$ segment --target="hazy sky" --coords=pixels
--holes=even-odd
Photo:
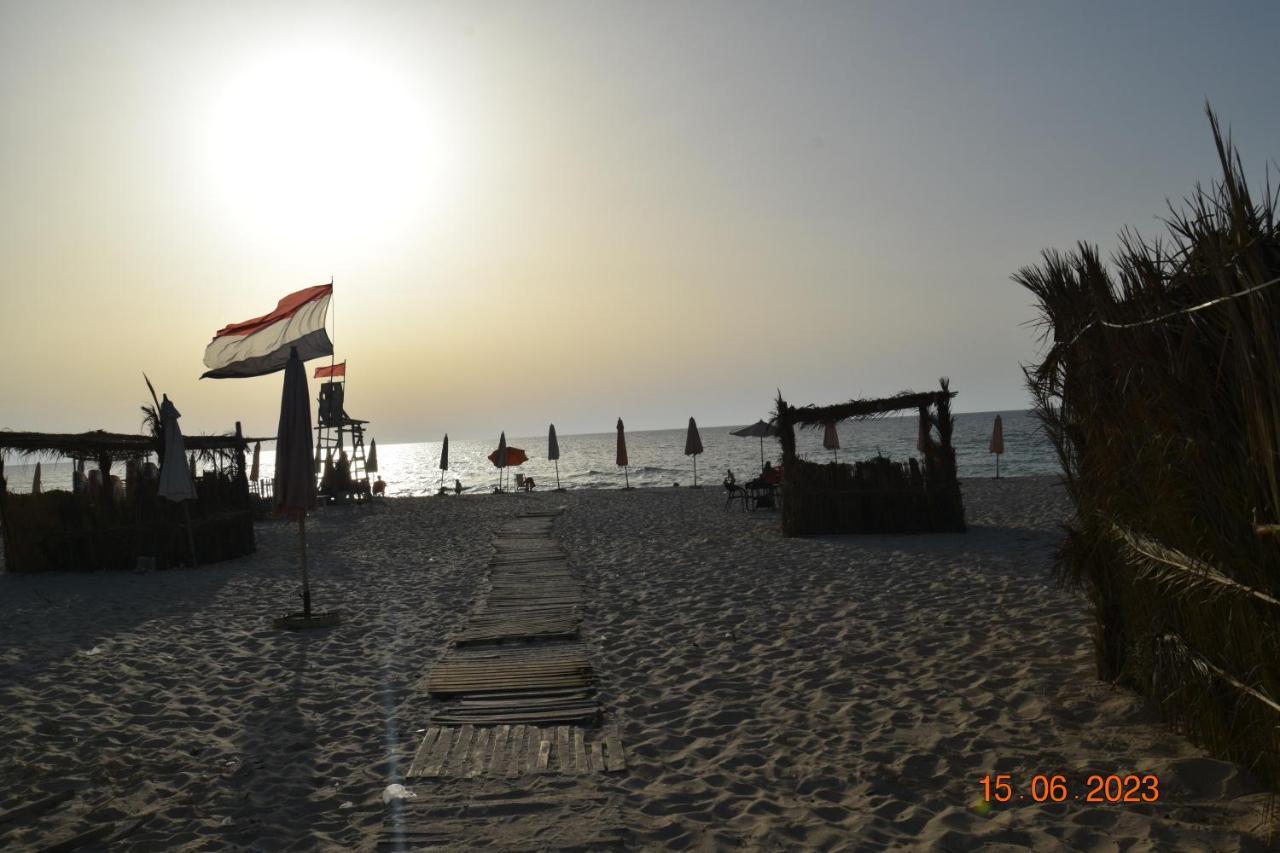
[[[198,380],[204,349],[216,328],[267,312],[284,293],[335,278],[337,357],[349,359],[348,412],[371,420],[379,442],[515,434],[607,432],[620,414],[632,429],[747,423],[767,414],[776,387],[797,404],[929,389],[949,374],[962,412],[1026,406],[1019,364],[1035,357],[1031,298],[1008,278],[1047,246],[1067,248],[1081,238],[1110,248],[1125,223],[1152,234],[1167,197],[1179,198],[1216,171],[1203,102],[1207,96],[1233,131],[1252,175],[1280,152],[1280,3],[795,2],[117,3],[0,2],[0,301],[5,368],[0,375],[0,429],[137,431],[146,373],[177,402],[186,432],[220,431],[239,418],[253,435],[274,433],[282,375],[246,380]]]

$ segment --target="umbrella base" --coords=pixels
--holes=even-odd
[[[553,490],[553,491],[558,492],[564,492],[567,490],[566,489],[562,487],[558,487]]]
[[[329,627],[339,625],[341,620],[340,612],[335,611],[331,612],[315,612],[308,617],[302,613],[295,613],[273,619],[273,629],[299,630],[312,628]]]

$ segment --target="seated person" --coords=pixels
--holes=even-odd
[[[736,487],[736,479],[731,469],[727,469],[726,475],[723,482],[726,489],[732,489]]]
[[[534,489],[535,485],[533,478],[526,476],[523,480],[523,487],[526,492],[528,492]]]
[[[754,489],[771,487],[777,484],[780,480],[780,475],[777,469],[773,468],[770,462],[766,461],[763,468],[760,476],[746,484],[746,487]]]
[[[380,477],[373,483],[372,491],[373,495],[381,495],[385,496],[386,483]]]

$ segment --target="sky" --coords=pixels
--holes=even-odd
[[[138,431],[148,375],[182,410],[184,431],[275,434],[282,374],[242,380],[199,380],[204,350],[217,328],[266,313],[283,294],[334,279],[331,332],[348,369],[347,412],[369,421],[378,443],[513,434],[608,432],[620,415],[631,430],[743,424],[768,415],[776,390],[798,405],[929,389],[949,375],[960,412],[1024,408],[1029,402],[1019,366],[1037,357],[1034,300],[1009,278],[1045,249],[1089,241],[1109,251],[1125,224],[1155,235],[1165,208],[1217,174],[1205,99],[1231,128],[1249,174],[1260,182],[1280,151],[1279,3],[775,2],[76,2],[0,2],[0,133],[0,429]]]

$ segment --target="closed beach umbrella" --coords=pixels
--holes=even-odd
[[[619,418],[616,425],[617,433],[616,464],[624,468],[624,488],[630,488],[629,483],[628,460],[623,421]]]
[[[41,482],[41,475],[42,471],[40,462],[37,462],[35,468],[31,492],[33,494],[41,494],[42,489]]]
[[[255,442],[250,474],[249,480],[256,482],[260,480],[260,442]]]
[[[999,479],[999,459],[1004,450],[1002,418],[1000,415],[996,415],[989,447],[989,452],[996,454],[996,478]]]
[[[276,444],[273,513],[298,522],[300,547],[303,607],[303,619],[311,619],[311,600],[307,567],[305,528],[306,513],[316,507],[317,498],[313,467],[312,421],[308,385],[303,364],[295,347],[291,347],[291,353],[285,369]]]
[[[732,435],[744,437],[758,437],[760,441],[761,469],[763,470],[764,461],[763,450],[763,437],[776,435],[776,429],[768,423],[762,420],[758,420],[755,424],[732,432]]]
[[[507,447],[505,437],[505,431],[502,431],[498,447],[496,451],[492,454],[490,458],[493,463],[499,470],[500,477],[499,490],[502,490],[502,472],[506,465],[507,457]]]
[[[365,467],[367,472],[378,472],[378,465],[376,439],[370,442],[370,450],[367,458]]]
[[[160,477],[157,495],[172,501],[179,501],[197,498],[192,479],[192,470],[194,466],[194,454],[191,458],[190,468],[186,457],[185,444],[178,422],[181,416],[172,402],[165,396],[160,411],[160,415],[164,437],[164,457],[161,461]]]
[[[697,488],[697,469],[696,464],[698,455],[702,454],[704,450],[695,420],[692,416],[689,420],[684,454],[693,456],[694,470],[694,487]]]
[[[441,455],[439,463],[439,468],[441,472],[440,490],[443,491],[443,484],[444,474],[449,466],[448,452],[449,448],[448,434],[444,435]]]
[[[187,463],[184,440],[178,422],[181,415],[165,394],[159,411],[164,439],[164,457],[162,461],[157,496],[180,503],[197,498],[193,483],[194,454],[191,458],[191,468]],[[183,503],[192,565],[197,563],[193,534],[190,521],[188,504]]]
[[[556,491],[561,491],[558,472],[558,461],[560,454],[554,423],[549,426],[548,449],[548,459],[555,461],[556,477]]]
[[[198,477],[196,457],[194,452],[189,455],[189,470],[190,476],[193,482]]]
[[[826,423],[824,432],[823,443],[824,448],[829,449],[833,451],[833,462],[838,458],[836,452],[840,446],[835,421]]]

